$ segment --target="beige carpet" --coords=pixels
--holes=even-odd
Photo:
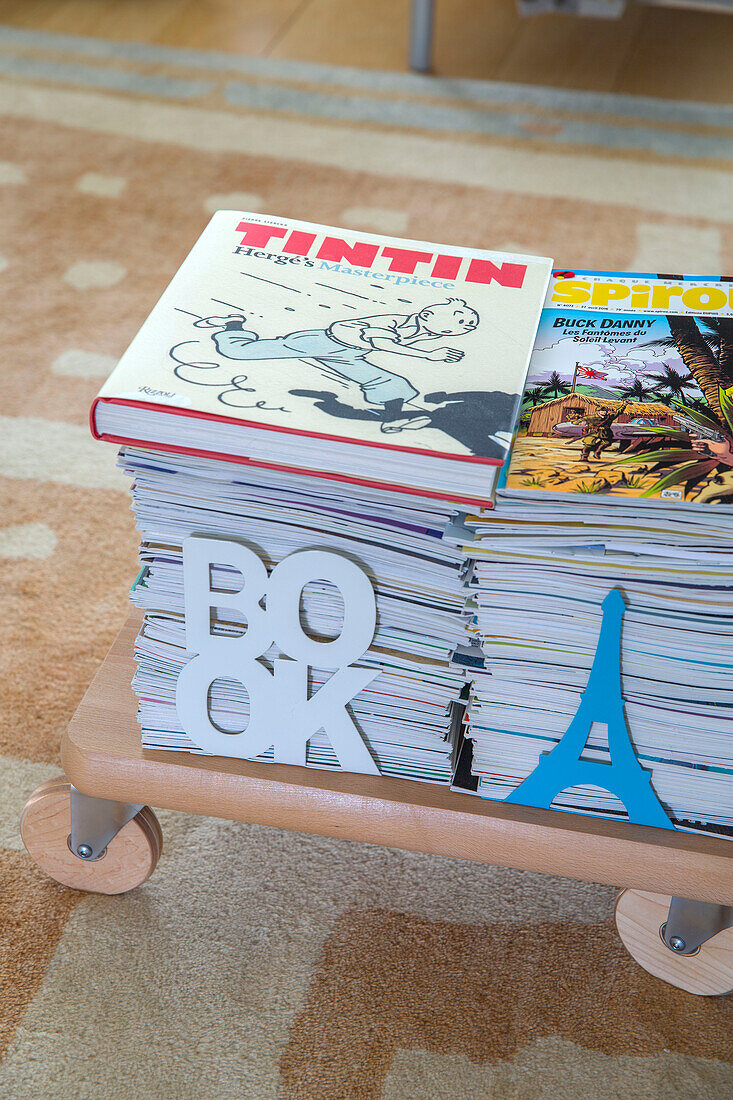
[[[0,26],[0,288],[5,323],[0,408],[0,1092],[2,1100],[297,1098],[324,1100],[530,1098],[723,1100],[733,1094],[733,1001],[697,999],[654,980],[629,959],[613,931],[611,889],[164,812],[165,850],[157,872],[145,886],[119,899],[75,894],[42,878],[21,848],[17,825],[22,803],[38,783],[55,774],[62,730],[126,613],[126,589],[135,574],[136,536],[112,447],[92,442],[85,422],[91,398],[216,206],[235,206],[437,240],[541,252],[566,265],[712,273],[733,268],[730,202],[731,113],[723,108],[416,78],[18,32]]]

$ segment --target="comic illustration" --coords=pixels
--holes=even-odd
[[[117,389],[102,396],[136,398],[302,433],[479,458],[498,464],[506,458],[550,268],[549,260],[467,250],[441,251],[441,246],[339,231],[307,224],[220,211],[213,220],[115,372]]]
[[[205,316],[193,322],[194,328],[209,330],[212,346],[221,359],[219,368],[208,359],[191,358],[191,340],[171,348],[175,378],[191,384],[217,387],[219,402],[228,407],[267,409],[252,397],[261,390],[251,385],[251,364],[268,364],[267,370],[275,374],[281,361],[301,361],[309,369],[303,370],[303,385],[288,389],[288,398],[310,399],[316,407],[333,418],[377,422],[380,432],[388,435],[434,427],[464,442],[472,454],[501,459],[509,443],[512,416],[520,395],[493,391],[451,392],[449,388],[464,354],[458,341],[478,328],[481,317],[464,299],[449,297],[411,312],[337,318],[324,329],[303,329],[265,339],[251,329],[246,313]],[[445,364],[446,386],[442,391],[422,393],[421,361]],[[296,411],[299,402],[292,399],[288,407]],[[250,374],[242,374],[240,365],[248,365]],[[330,389],[334,382],[346,393]],[[259,388],[271,388],[263,378]]]
[[[733,321],[722,279],[694,298],[688,289],[688,300],[721,303],[720,311],[675,313],[668,301],[669,312],[624,312],[578,306],[558,308],[550,297],[542,317],[521,406],[519,423],[507,479],[509,489],[563,493],[606,494],[714,504],[733,503]],[[638,283],[641,276],[628,277],[639,290],[655,285]],[[722,285],[720,300],[711,294]],[[664,277],[667,290],[673,277]]]

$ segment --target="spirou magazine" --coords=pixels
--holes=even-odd
[[[247,439],[246,460],[265,465],[276,457],[280,468],[324,468],[326,460],[314,450],[314,441],[340,446],[328,468],[337,477],[347,444],[349,474],[358,480],[366,468],[372,480],[379,460],[404,463],[393,471],[409,490],[413,477],[428,477],[431,458],[452,469],[447,491],[453,491],[464,477],[493,477],[506,455],[552,264],[546,259],[398,239],[250,213],[222,210],[215,215],[101,391],[91,415],[95,434],[120,442],[132,440],[171,449],[211,453],[212,424],[237,426],[238,440]],[[175,416],[178,426],[175,438],[170,425]]]
[[[523,396],[516,438],[505,477],[506,496],[582,496],[584,500],[682,502],[711,506],[733,503],[733,281],[729,278],[554,270],[540,323]]]

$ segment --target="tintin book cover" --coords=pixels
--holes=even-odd
[[[255,214],[221,211],[215,215],[101,391],[99,400],[148,407],[188,410],[189,414],[240,421],[281,431],[502,465],[506,455],[551,270],[550,259],[404,240]]]
[[[661,502],[682,501],[712,506],[733,503],[733,282],[730,278],[554,271],[529,368],[514,445],[506,477],[508,495],[540,494],[646,498]]]

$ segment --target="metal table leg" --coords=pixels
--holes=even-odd
[[[431,69],[434,8],[434,0],[412,0],[411,13],[409,59],[410,68],[419,72],[427,72]]]

